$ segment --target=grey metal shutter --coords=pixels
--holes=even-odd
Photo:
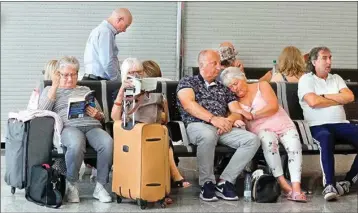
[[[219,44],[224,41],[232,41],[239,52],[239,57],[243,62],[246,67],[271,67],[272,60],[276,59],[284,47],[289,45],[293,45],[297,47],[304,53],[309,52],[312,47],[320,45],[328,46],[331,50],[333,56],[332,67],[337,68],[353,68],[357,69],[357,2],[186,2],[184,12],[184,32],[185,45],[184,66],[187,70],[189,67],[198,66],[196,61],[198,53],[202,50],[208,48],[218,48]]]
[[[94,28],[110,15],[113,10],[118,7],[126,7],[130,9],[134,18],[132,24],[126,33],[122,33],[117,36],[117,40],[119,51],[119,59],[123,60],[128,57],[136,57],[142,60],[151,59],[157,61],[161,67],[164,77],[175,79],[177,75],[176,66],[176,46],[177,2],[1,2],[1,127],[1,132],[3,133],[5,122],[8,116],[8,112],[25,109],[31,93],[38,80],[42,79],[41,71],[46,63],[52,59],[57,59],[65,55],[71,55],[77,57],[81,64],[80,74],[83,68],[83,57],[85,46],[89,33]]]

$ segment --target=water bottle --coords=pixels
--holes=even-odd
[[[276,72],[276,60],[273,60],[272,74],[272,77]]]
[[[249,173],[247,172],[245,176],[244,187],[244,201],[247,202],[251,202],[252,200],[252,195],[251,190],[252,180],[251,173]]]

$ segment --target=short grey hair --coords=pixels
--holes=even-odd
[[[72,56],[64,56],[64,57],[60,59],[57,63],[57,70],[61,70],[66,67],[68,66],[72,66],[76,71],[78,74],[80,67],[80,66],[79,62],[76,57]]]
[[[141,61],[139,59],[135,58],[128,58],[123,61],[123,62],[120,69],[121,71],[121,79],[122,83],[125,79],[127,79],[128,72],[132,71],[133,70],[143,70],[143,65]]]
[[[245,74],[239,70],[241,69],[237,67],[229,67],[225,69],[224,69],[221,74],[220,76],[222,83],[226,86],[228,86],[234,78],[235,79],[239,79],[247,81]]]

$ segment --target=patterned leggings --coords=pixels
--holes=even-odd
[[[265,158],[272,172],[274,177],[278,177],[284,174],[283,173],[281,160],[279,152],[279,148],[278,139],[285,148],[288,155],[288,166],[290,173],[291,178],[291,182],[301,182],[302,153],[302,149],[298,133],[296,129],[288,129],[285,133],[279,134],[266,130],[262,130],[258,133],[258,137],[260,138]]]

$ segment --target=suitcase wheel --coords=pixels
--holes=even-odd
[[[137,202],[138,206],[139,205],[142,210],[146,209],[147,207],[147,201],[141,200],[143,199],[138,199]]]
[[[160,203],[161,208],[166,208],[167,206],[166,201],[165,203],[165,198],[161,200]]]
[[[11,187],[11,193],[14,194],[16,190],[16,188],[15,187]]]
[[[118,195],[117,194],[116,199],[117,203],[121,203],[122,202],[122,198]]]

